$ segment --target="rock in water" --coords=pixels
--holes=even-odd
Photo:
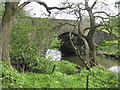
[[[46,58],[54,61],[58,61],[61,60],[61,52],[57,50],[49,49],[48,49],[46,53],[45,59]]]
[[[111,70],[109,71],[120,73],[120,66],[113,66],[111,67],[107,70]]]

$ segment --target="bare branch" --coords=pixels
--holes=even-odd
[[[20,10],[26,5],[32,2],[33,1],[39,3],[39,4],[44,6],[49,14],[50,15],[51,14],[50,10],[54,9],[63,10],[68,8],[72,8],[71,7],[70,3],[68,6],[64,7],[49,7],[46,3],[39,0],[27,0],[29,1],[25,2],[19,6],[20,9],[18,10]]]
[[[111,19],[108,17],[97,16],[93,16],[96,18],[94,19],[100,19],[104,22],[107,20]]]
[[[93,16],[96,18],[107,19],[109,19],[109,17],[107,18],[108,17],[97,16]]]
[[[114,17],[119,16],[120,14],[119,12],[117,15],[111,16]]]
[[[99,11],[101,12],[95,12],[92,14],[102,13],[108,15],[106,16],[111,16],[109,14],[104,11]]]
[[[25,6],[30,3],[32,2],[25,2],[23,3],[22,4],[17,7],[19,7],[18,11],[19,11]]]
[[[101,12],[94,12],[94,14],[102,13],[105,14],[110,17],[115,17],[120,15],[120,13],[116,14],[118,15],[110,16],[107,12],[103,11],[99,11]]]
[[[34,0],[35,2],[39,3],[39,4],[44,6],[49,14],[50,15],[51,14],[50,10],[54,9],[63,10],[68,8],[72,8],[71,7],[70,5],[65,7],[48,7],[48,5],[44,2],[40,1],[38,2],[38,0]]]
[[[97,1],[98,0],[95,0],[92,6],[90,7],[92,8],[96,5]]]

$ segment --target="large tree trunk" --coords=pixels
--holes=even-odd
[[[96,64],[96,53],[94,41],[90,40],[92,39],[87,38],[88,43],[89,47],[89,55],[90,67],[97,65]]]
[[[93,38],[94,34],[96,28],[94,15],[92,11],[92,9],[89,9],[87,10],[90,18],[90,30],[87,36],[88,46],[89,44],[89,51],[90,49],[89,53],[90,59],[90,63],[91,67],[96,65],[96,53],[95,46]]]
[[[91,67],[95,65],[96,63],[96,57],[95,59],[96,55],[95,46],[94,44],[93,37],[96,27],[95,22],[95,18],[93,13],[92,10],[95,5],[97,1],[98,0],[95,0],[95,1],[91,7],[89,7],[88,2],[90,0],[85,0],[85,8],[87,11],[89,15],[90,23],[90,29],[87,36],[87,40],[89,47],[89,53],[90,65]]]
[[[14,8],[11,8],[15,6],[12,6],[14,4],[9,4],[13,2],[6,2],[5,5],[6,6],[5,9],[4,16],[3,14],[2,21],[2,60],[6,61],[10,63],[9,52],[9,42],[11,31],[13,24],[15,17],[14,19],[15,13],[14,12],[16,11],[12,9]]]

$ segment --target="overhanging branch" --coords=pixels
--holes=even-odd
[[[68,6],[64,7],[49,7],[45,2],[38,0],[29,0],[23,3],[19,6],[19,10],[20,10],[25,6],[30,3],[33,2],[39,3],[39,4],[44,6],[49,14],[50,16],[51,12],[50,10],[54,9],[63,10],[68,8],[72,8],[71,7],[70,3]]]

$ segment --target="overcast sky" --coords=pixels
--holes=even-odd
[[[29,12],[30,15],[36,17],[45,17],[45,13],[47,16],[48,14],[44,7],[43,6],[38,4],[39,3],[32,2],[31,4],[27,5],[24,9]],[[59,15],[55,16],[55,11],[56,11],[58,10],[54,10],[53,12],[52,10],[52,14],[51,17],[55,17],[59,19],[75,19],[75,16],[73,15],[61,14],[57,14]],[[42,0],[49,6],[59,6],[61,2],[66,1],[64,0]],[[103,1],[107,3],[110,7],[109,9],[110,9],[114,12],[112,13],[117,13],[117,9],[114,8],[114,5],[115,1],[119,1],[117,0],[97,0],[99,1]],[[75,2],[79,2],[82,0],[70,0],[68,1]],[[95,0],[89,0],[89,2],[91,5],[94,1]],[[24,1],[26,0],[21,0],[21,3]]]

